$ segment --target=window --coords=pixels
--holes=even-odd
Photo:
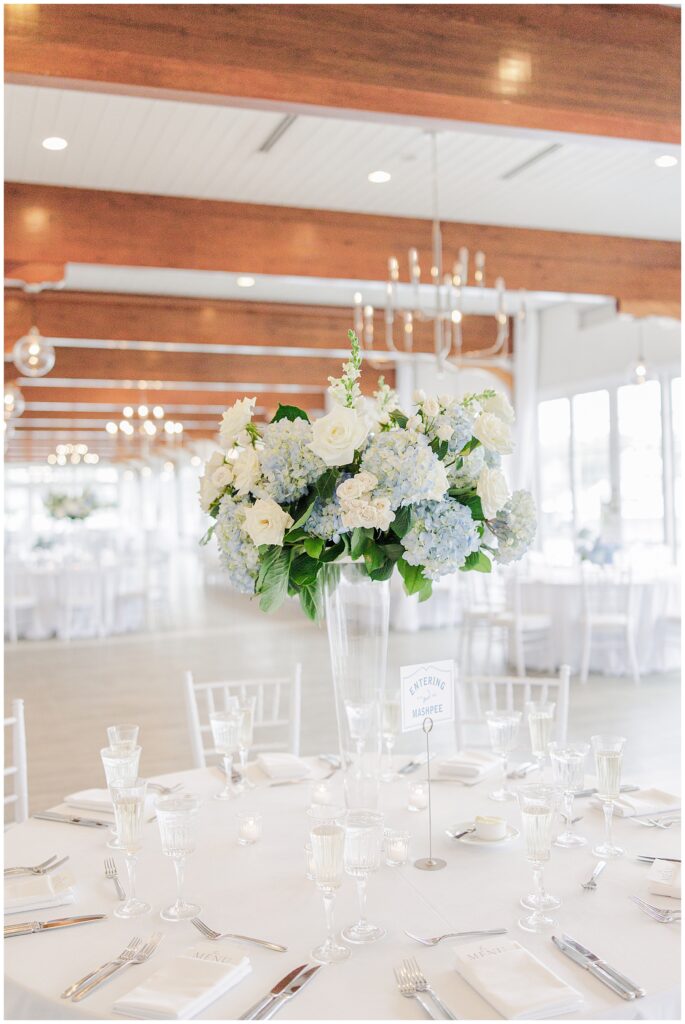
[[[569,561],[573,551],[573,500],[570,453],[571,425],[570,403],[566,397],[542,402],[538,408],[538,429],[540,460],[539,485],[539,504],[540,532],[544,550],[550,560],[562,564]]]
[[[573,471],[576,526],[578,530],[586,529],[598,535],[608,528],[611,517],[611,499],[612,495],[610,461],[610,403],[608,390],[601,390],[573,396],[572,400],[573,444]]]
[[[617,388],[618,428],[620,451],[620,485],[622,540],[623,544],[664,544],[664,507],[661,412],[661,386],[656,379],[640,385],[628,385]]]

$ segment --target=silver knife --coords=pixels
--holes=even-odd
[[[581,944],[566,934],[562,933],[562,939],[584,956],[596,966],[614,978],[617,982],[634,991],[638,998],[646,994],[644,989],[637,985],[629,979]]]
[[[112,827],[113,822],[96,819],[70,815],[46,811],[47,812],[33,813],[32,818],[37,819],[67,823],[89,827],[100,828],[108,828]]]
[[[562,952],[623,998],[627,1000],[632,1000],[645,994],[643,990],[592,954],[588,955],[584,952],[584,948],[568,936],[562,934],[561,938],[551,936],[554,943]]]
[[[656,860],[660,860],[677,863],[681,863],[681,858],[667,857],[660,855],[656,857],[649,855],[636,855],[636,859],[641,862],[652,863]]]
[[[321,968],[322,964],[316,964],[298,975],[294,980],[266,1010],[259,1013],[256,1019],[263,1020],[270,1019],[283,1005],[286,1002],[299,992],[308,983]]]
[[[41,922],[36,921],[17,924],[6,925],[4,928],[4,938],[75,926],[99,921],[107,918],[107,914],[90,915],[57,919]]]
[[[575,797],[587,797],[595,795],[599,792],[598,787],[593,787],[581,790],[580,790],[575,793]],[[620,793],[626,793],[638,791],[641,787],[631,784],[625,784],[620,786]]]
[[[264,1010],[281,995],[284,989],[295,980],[300,973],[306,970],[308,965],[306,963],[297,967],[277,982],[269,993],[246,1011],[237,1019],[242,1020],[256,1019],[257,1014]]]

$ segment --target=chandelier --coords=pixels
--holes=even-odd
[[[24,377],[42,377],[49,373],[55,365],[55,349],[46,339],[42,337],[38,328],[35,324],[35,295],[43,289],[44,285],[24,285],[24,293],[31,295],[31,319],[33,323],[28,332],[17,340],[13,348],[12,356],[15,367]]]
[[[447,369],[454,371],[469,363],[480,366],[492,363],[500,365],[509,353],[509,319],[505,310],[505,282],[501,276],[495,279],[494,293],[486,294],[485,269],[485,254],[480,250],[475,253],[473,280],[481,300],[487,298],[495,321],[493,343],[485,348],[465,352],[463,345],[464,291],[469,285],[469,251],[465,246],[460,248],[450,270],[446,272],[439,212],[438,177],[438,142],[436,133],[431,133],[433,210],[430,284],[422,284],[418,250],[412,246],[408,253],[409,282],[401,285],[399,261],[392,255],[388,261],[388,278],[385,287],[384,322],[384,341],[388,353],[414,355],[414,327],[417,322],[431,322],[433,326],[433,346],[438,372],[442,373]],[[374,351],[374,306],[364,303],[362,293],[356,292],[354,298],[354,325],[362,347],[368,354]]]
[[[141,404],[135,410],[133,406],[128,405],[122,408],[122,418],[119,422],[109,421],[104,426],[108,434],[113,435],[120,433],[128,437],[138,434],[151,439],[159,432],[163,431],[169,437],[182,434],[184,428],[181,422],[165,419],[165,409],[160,405],[155,405],[150,409],[147,404]]]

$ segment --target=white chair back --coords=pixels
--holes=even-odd
[[[581,567],[581,577],[583,600],[583,615],[585,619],[610,615],[624,616],[629,621],[634,618],[635,608],[635,590],[631,568],[621,569],[609,567],[605,568],[587,565],[583,563]]]
[[[555,702],[555,740],[561,743],[566,742],[568,719],[570,680],[570,667],[565,665],[560,668],[558,677],[529,677],[521,676],[456,678],[455,687],[455,720],[458,749],[464,749],[465,745],[485,746],[488,742],[486,728],[485,712],[491,710],[520,710],[525,714],[525,703],[530,700]],[[470,729],[472,734],[477,734],[474,741],[466,732]]]
[[[466,608],[477,613],[494,613],[503,609],[506,603],[505,581],[502,573],[482,573],[473,571],[463,574],[466,590],[467,601]]]
[[[16,698],[12,703],[11,716],[4,719],[4,726],[6,730],[11,730],[11,763],[4,767],[5,788],[4,799],[5,813],[7,817],[7,807],[12,805],[14,822],[19,823],[26,821],[28,817],[28,780],[27,757],[24,712],[24,701]],[[11,777],[14,781],[13,792],[7,793],[8,781]]]
[[[185,672],[184,687],[187,718],[194,766],[198,768],[206,767],[206,757],[217,753],[212,737],[209,715],[226,707],[228,697],[254,696],[256,700],[254,727],[256,736],[251,751],[288,751],[299,756],[301,711],[301,664],[297,663],[292,676],[196,683],[190,670]]]

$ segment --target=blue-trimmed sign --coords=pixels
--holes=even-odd
[[[401,685],[402,733],[422,728],[424,720],[429,717],[436,723],[454,720],[454,663],[450,660],[400,667]]]

